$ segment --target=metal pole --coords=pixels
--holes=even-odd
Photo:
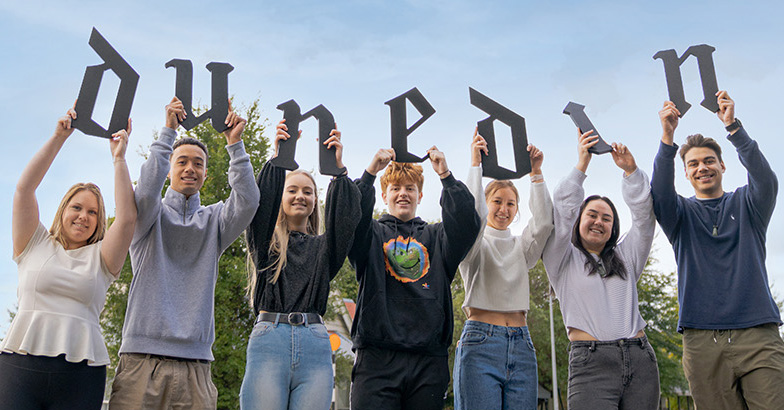
[[[551,347],[553,390],[553,394],[554,410],[559,410],[559,404],[558,383],[556,365],[556,359],[555,336],[554,330],[553,311],[553,301],[552,292],[549,292],[549,305],[550,325]]]

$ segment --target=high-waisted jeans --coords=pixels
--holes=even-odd
[[[468,320],[465,324],[457,349],[454,370],[454,393],[456,410],[497,409],[536,409],[537,401],[537,365],[534,347],[527,327],[507,327],[494,325],[472,320]]]
[[[272,410],[299,409],[328,410],[331,404],[332,392],[334,382],[331,359],[331,351],[328,332],[323,324],[310,324],[295,326],[287,324],[262,321],[256,323],[250,337],[247,349],[246,369],[240,392],[240,405],[242,410]]]

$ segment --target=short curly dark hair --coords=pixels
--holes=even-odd
[[[207,149],[205,145],[200,141],[196,139],[189,137],[184,137],[174,142],[172,147],[172,151],[176,150],[179,146],[186,145],[195,145],[202,149],[205,154],[205,162],[204,166],[206,169],[209,158],[209,154]]]

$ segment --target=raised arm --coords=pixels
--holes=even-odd
[[[475,130],[471,146],[471,164],[466,181],[466,185],[474,200],[474,208],[480,219],[480,230],[473,245],[464,259],[464,261],[470,262],[478,253],[481,248],[481,244],[487,220],[488,210],[482,182],[481,152],[488,153],[486,140],[482,136],[478,134],[478,130]]]
[[[540,259],[547,240],[554,229],[552,200],[545,184],[541,168],[544,158],[543,152],[534,146],[529,144],[528,149],[532,167],[530,175],[531,181],[529,200],[529,208],[532,216],[523,231],[521,245],[528,265],[528,269],[532,269]]]
[[[162,190],[170,168],[169,160],[172,153],[172,146],[177,134],[175,130],[180,122],[185,118],[186,114],[183,103],[175,96],[165,108],[165,126],[161,131],[157,140],[151,144],[148,157],[141,167],[139,179],[134,192],[137,212],[137,216],[134,240],[139,240],[147,234],[158,219],[161,211]]]
[[[374,183],[377,173],[384,169],[389,163],[395,159],[395,154],[393,149],[380,149],[374,156],[370,164],[360,178],[354,181],[360,193],[360,214],[359,221],[356,227],[353,244],[349,252],[349,259],[355,268],[359,265],[364,265],[367,261],[372,235],[372,229],[373,213],[375,202],[375,192]],[[357,268],[357,279],[361,276],[362,272]]]
[[[448,167],[443,153],[434,146],[427,151],[434,170],[440,177],[443,187],[440,203],[442,208],[442,217],[444,232],[444,237],[440,244],[446,257],[447,267],[450,281],[453,279],[459,264],[474,244],[480,231],[481,225],[481,220],[475,209],[475,199],[466,186],[461,182],[455,179]]]
[[[748,175],[748,202],[758,215],[761,226],[767,226],[774,211],[778,189],[778,182],[775,174],[760,149],[756,141],[752,140],[742,126],[736,125],[735,110],[735,104],[726,91],[718,91],[717,96],[720,110],[716,113],[722,122],[730,130],[728,138],[737,151],[742,165],[746,168]]]
[[[227,142],[226,148],[230,158],[228,171],[229,175],[228,181],[231,188],[229,196],[221,210],[219,224],[220,235],[219,242],[221,252],[228,248],[248,226],[253,218],[259,204],[260,192],[255,180],[252,166],[250,162],[250,156],[246,153],[241,137],[247,121],[236,113],[235,113],[229,101],[229,112],[225,121],[229,128],[224,132]]]
[[[329,260],[329,266],[330,280],[336,276],[342,266],[351,247],[355,231],[361,215],[360,204],[360,192],[356,185],[348,178],[346,174],[333,178],[329,186],[325,206],[325,228],[326,250]],[[343,169],[342,155],[343,151],[343,145],[341,141],[341,133],[336,128],[331,131],[330,136],[324,143],[328,149],[335,148],[336,166]]]
[[[655,215],[662,229],[671,241],[679,222],[680,214],[679,198],[674,186],[674,161],[677,151],[677,146],[673,141],[674,132],[677,127],[680,114],[673,102],[666,101],[659,113],[662,130],[662,135],[658,152],[655,157],[651,188]]]
[[[630,269],[636,280],[640,278],[649,254],[655,230],[655,217],[653,211],[653,201],[651,195],[650,185],[647,175],[640,169],[636,165],[635,159],[627,147],[619,143],[613,143],[612,157],[617,166],[625,172],[622,184],[622,192],[624,200],[629,207],[632,217],[632,227],[619,243],[618,248],[623,255],[626,262],[630,264],[626,269]]]
[[[33,157],[23,171],[17,184],[13,199],[12,226],[13,254],[15,258],[23,252],[39,224],[39,212],[37,200],[35,193],[57,154],[68,137],[75,131],[71,126],[71,121],[76,118],[76,111],[72,108],[67,111],[66,115],[58,119],[54,134]]]
[[[110,142],[115,178],[115,202],[116,206],[115,219],[105,235],[101,249],[101,256],[104,263],[115,277],[119,276],[127,255],[133,236],[137,213],[133,190],[125,157],[128,141],[131,131],[131,121],[129,118],[127,130],[122,130],[112,135]]]

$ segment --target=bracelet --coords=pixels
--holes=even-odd
[[[544,179],[543,174],[532,174],[530,177],[531,182],[539,182],[544,181]]]
[[[448,170],[442,173],[438,173],[438,174],[440,178],[445,178],[443,177],[452,171]]]
[[[123,158],[113,159],[113,164],[115,164],[119,162],[125,163],[127,161]]]

